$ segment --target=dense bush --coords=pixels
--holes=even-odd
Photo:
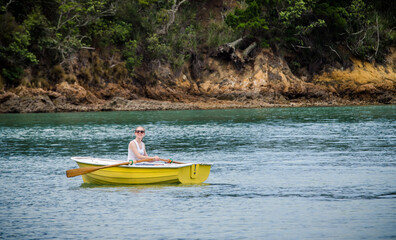
[[[349,0],[345,1],[319,0],[314,1],[310,0],[247,0],[245,6],[241,5],[226,17],[227,24],[235,29],[244,29],[244,37],[252,34],[265,45],[269,43],[278,52],[288,56],[289,65],[293,68],[307,67],[311,73],[317,72],[326,64],[331,64],[336,61],[348,66],[349,57],[354,56],[364,60],[382,62],[390,45],[395,45],[396,5],[395,1],[365,0]]]
[[[395,1],[361,0],[334,1],[330,0],[249,0],[238,2],[223,1],[222,14],[224,20],[214,17],[202,20],[197,16],[204,11],[203,7],[209,1],[185,0],[46,0],[33,1],[27,0],[0,0],[0,26],[2,30],[0,37],[0,68],[1,81],[8,87],[17,86],[25,68],[51,69],[58,64],[62,64],[83,48],[94,49],[111,49],[121,54],[131,76],[139,69],[153,67],[159,64],[166,63],[178,70],[190,56],[197,56],[205,49],[214,48],[242,37],[248,38],[259,43],[261,47],[271,46],[279,54],[284,54],[292,69],[306,68],[313,73],[319,71],[323,65],[339,62],[346,66],[351,55],[366,60],[382,61],[389,47],[396,42],[396,5]]]

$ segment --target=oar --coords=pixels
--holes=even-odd
[[[98,167],[86,167],[74,169],[71,169],[66,171],[66,175],[68,178],[77,176],[85,174],[96,171],[101,169],[113,167],[124,165],[128,165],[130,163],[128,162],[123,162],[121,163],[110,165]]]
[[[169,163],[171,163],[184,164],[184,163],[176,161],[173,161],[173,159],[161,159],[159,160]]]
[[[102,169],[106,168],[115,167],[123,165],[127,165],[130,163],[128,162],[121,162],[123,163],[119,163],[111,165],[96,167],[86,167],[74,169],[71,169],[66,171],[66,175],[68,178],[86,174],[92,172]],[[148,162],[154,160],[154,158],[148,158],[150,159],[135,160],[135,163],[144,162]],[[162,161],[169,162],[172,160],[160,159]],[[184,163],[173,161],[172,162],[180,164],[182,164]]]

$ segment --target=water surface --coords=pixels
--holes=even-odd
[[[396,106],[369,106],[363,107],[291,108],[222,110],[74,113],[32,114],[0,114],[0,239],[366,239],[396,239]],[[147,133],[144,140],[149,154],[184,162],[200,162],[213,164],[211,173],[204,185],[184,185],[178,184],[127,186],[100,186],[83,183],[81,177],[66,179],[65,170],[77,167],[70,157],[75,156],[90,156],[126,160],[127,146],[132,137],[132,129],[139,125],[146,126]]]

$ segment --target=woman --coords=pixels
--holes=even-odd
[[[148,159],[153,158],[152,162],[153,161],[158,161],[161,159],[157,156],[151,157],[149,157],[145,149],[145,145],[142,141],[142,140],[145,135],[145,129],[141,126],[140,126],[135,129],[135,139],[130,142],[128,148],[128,161],[132,164],[136,163],[137,160]]]

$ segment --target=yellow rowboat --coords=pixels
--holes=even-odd
[[[142,184],[165,183],[172,183],[195,184],[204,182],[209,176],[211,165],[207,164],[183,163],[183,164],[155,162],[148,163],[139,163],[132,165],[126,165],[115,167],[111,167],[102,169],[82,175],[82,178],[85,183],[102,184]],[[108,159],[85,157],[72,157],[71,159],[77,163],[79,167],[97,167],[121,163],[120,161]]]

